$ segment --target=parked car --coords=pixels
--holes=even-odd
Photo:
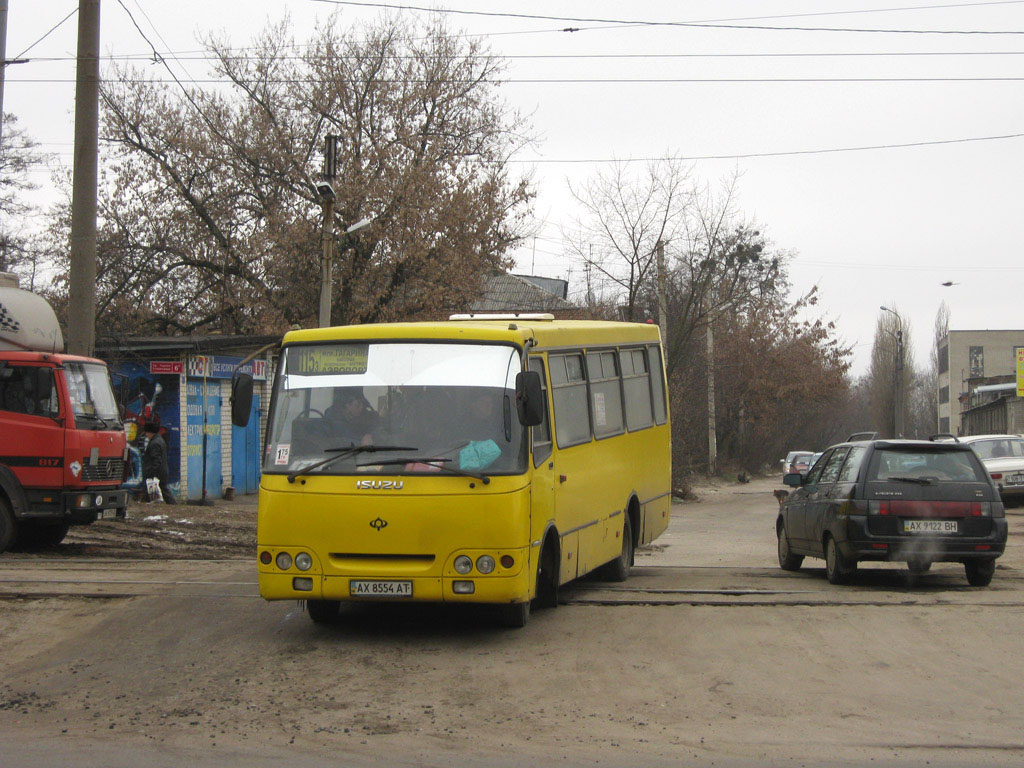
[[[835,585],[849,580],[860,561],[875,560],[906,562],[912,573],[926,572],[933,562],[962,562],[970,585],[987,586],[993,577],[996,559],[1004,552],[1008,526],[999,492],[977,454],[966,443],[934,440],[872,440],[848,441],[829,448],[809,474],[789,473],[783,481],[794,489],[782,502],[776,524],[779,566],[787,570],[798,570],[806,556],[825,559],[827,579]]]
[[[792,466],[794,459],[801,454],[809,454],[812,452],[806,451],[791,451],[787,454],[786,458],[781,460],[782,467],[781,469],[781,473],[783,477],[787,474],[793,471]]]
[[[1024,438],[1017,435],[991,434],[960,437],[959,441],[968,445],[976,451],[999,490],[1004,502],[1016,499],[1024,499]]]
[[[788,473],[797,473],[806,474],[813,465],[812,457],[814,456],[814,452],[800,452],[795,455],[790,465]]]

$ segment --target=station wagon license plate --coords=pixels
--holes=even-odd
[[[1024,484],[1024,473],[1015,473],[1006,477],[1006,484],[1013,485],[1019,485]]]
[[[904,533],[930,533],[953,534],[958,533],[958,523],[954,520],[903,520]]]
[[[350,595],[362,597],[412,597],[412,581],[350,580]]]

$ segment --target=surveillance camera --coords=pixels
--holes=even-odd
[[[322,181],[316,184],[316,190],[321,197],[328,200],[333,200],[335,197],[335,192],[331,184],[326,181]]]

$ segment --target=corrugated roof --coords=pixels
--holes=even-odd
[[[574,304],[518,276],[506,273],[499,273],[486,278],[484,292],[482,296],[470,305],[470,312],[550,312],[579,310]]]

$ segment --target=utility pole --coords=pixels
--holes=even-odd
[[[2,148],[3,132],[3,120],[4,88],[6,68],[7,64],[6,55],[7,22],[8,10],[8,0],[0,0],[0,148]]]
[[[325,147],[323,181],[318,187],[323,207],[321,284],[318,320],[319,327],[327,327],[331,325],[331,306],[335,192],[331,183],[336,178],[337,166],[337,136],[328,134],[325,138]]]
[[[707,396],[708,426],[708,475],[715,475],[717,471],[717,446],[715,400],[714,346],[713,335],[713,316],[709,316],[706,334],[707,372],[708,387]]]
[[[902,319],[899,313],[895,310],[884,306],[879,308],[894,315],[897,322],[897,330],[895,334],[896,346],[894,380],[894,437],[901,439],[904,435],[904,410],[903,406],[904,392],[904,378],[903,374],[904,364],[904,349]]]
[[[667,306],[666,283],[664,256],[664,243],[659,239],[656,244],[657,264],[658,311],[659,317],[659,326],[663,348],[667,348],[668,344],[667,329]]]
[[[97,202],[98,130],[100,16],[100,0],[79,0],[79,12],[72,208],[70,284],[68,319],[68,352],[88,356],[93,353],[95,336],[96,226]]]

